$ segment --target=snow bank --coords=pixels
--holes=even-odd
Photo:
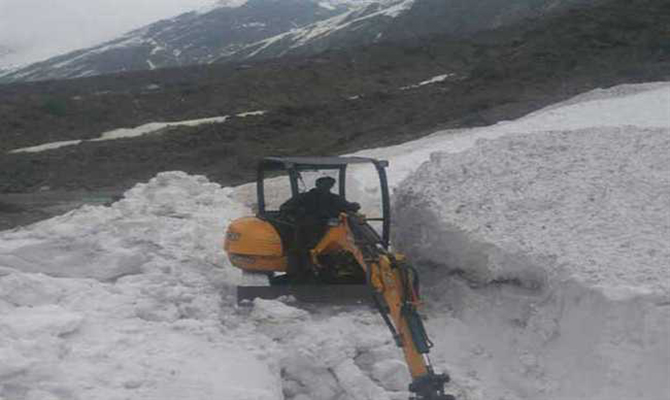
[[[329,308],[309,312],[275,301],[257,300],[251,309],[236,309],[234,288],[243,278],[238,270],[231,267],[221,249],[223,232],[231,219],[252,212],[231,198],[234,191],[180,172],[167,172],[128,191],[123,199],[109,207],[83,207],[71,213],[20,229],[0,233],[0,398],[4,400],[45,399],[213,399],[276,400],[280,399],[371,400],[407,398],[408,377],[399,353],[381,320],[372,311]]]
[[[463,324],[472,337],[456,348],[440,335],[441,351],[449,349],[466,363],[448,364],[461,374],[483,376],[477,385],[485,399],[500,391],[515,399],[610,399],[614,398],[663,399],[670,391],[667,379],[670,368],[670,245],[670,129],[600,128],[518,135],[477,143],[475,147],[461,153],[435,153],[396,190],[395,216],[398,227],[393,241],[422,269],[432,302],[449,304],[458,322],[445,330]],[[454,337],[466,338],[461,331]]]
[[[287,399],[305,400],[312,399],[337,400],[341,399],[362,400],[388,400],[408,397],[407,386],[410,379],[400,352],[396,347],[387,329],[372,310],[352,308],[319,307],[308,312],[280,302],[257,299],[246,323],[251,325],[256,334],[261,333],[265,339],[261,351],[280,367],[284,393]],[[242,335],[251,338],[255,336],[251,334]]]
[[[232,312],[233,285],[240,275],[227,265],[220,250],[221,233],[231,217],[248,211],[229,199],[230,189],[223,189],[201,177],[192,177],[182,173],[165,173],[125,193],[125,198],[111,207],[86,207],[32,226],[0,234],[0,398],[7,399],[191,399],[222,398],[254,400],[273,400],[282,398],[278,377],[267,364],[243,349],[236,340],[221,333],[227,314]]]
[[[670,83],[662,82],[639,85],[622,85],[604,90],[595,90],[537,111],[515,121],[504,121],[489,127],[441,131],[417,140],[390,147],[365,150],[351,154],[391,160],[388,171],[390,187],[396,187],[434,153],[441,151],[455,153],[467,150],[475,146],[479,139],[494,139],[504,136],[546,131],[573,130],[597,127],[617,127],[633,126],[643,128],[670,128]],[[375,178],[372,173],[363,171],[357,178],[366,191],[374,191]]]

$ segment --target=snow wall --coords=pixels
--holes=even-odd
[[[481,399],[588,399],[593,400],[632,399],[662,400],[670,397],[670,129],[646,129],[623,127],[515,135],[478,143],[462,153],[436,153],[396,189],[394,214],[396,229],[393,241],[421,271],[430,316],[448,310],[449,318],[429,323],[430,330],[436,338],[439,361],[451,371],[455,380],[481,395]]]

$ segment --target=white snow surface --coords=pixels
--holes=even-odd
[[[442,82],[449,78],[454,76],[456,74],[450,73],[446,74],[444,74],[436,76],[418,83],[419,84],[415,84],[407,86],[401,88],[401,90],[406,90],[423,86],[436,83]]]
[[[517,121],[477,129],[441,132],[403,145],[357,153],[388,159],[394,205],[395,246],[406,252],[422,273],[428,329],[435,344],[432,354],[436,369],[453,375],[449,390],[463,400],[668,399],[670,370],[669,199],[670,83],[658,83],[599,90],[539,111]],[[251,213],[252,187],[222,188],[202,177],[167,171],[127,192],[123,199],[109,207],[83,207],[62,216],[0,234],[0,399],[284,399],[295,400],[406,399],[409,379],[400,354],[380,318],[372,310],[337,307],[305,307],[287,302],[256,300],[251,308],[235,308],[234,287],[244,280],[221,253],[222,234],[230,220]],[[361,169],[349,183],[348,195],[370,207],[376,194],[373,172]],[[276,189],[274,180],[265,190]]]
[[[409,177],[396,193],[396,211],[404,228],[396,241],[406,247],[419,246],[415,251],[427,259],[447,265],[452,263],[474,279],[489,282],[496,280],[518,280],[531,287],[541,286],[562,276],[576,279],[591,287],[600,286],[613,296],[655,293],[670,298],[670,156],[670,129],[622,128],[594,128],[571,131],[555,131],[506,137],[481,143],[456,157],[449,153],[433,153],[430,160]],[[481,244],[481,248],[464,250],[473,252],[483,260],[473,259],[448,245],[449,241]],[[451,241],[434,235],[446,228],[445,234],[454,236]],[[433,254],[427,248],[432,246],[440,250]]]

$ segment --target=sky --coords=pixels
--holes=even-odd
[[[0,67],[10,64],[37,61],[64,52],[92,45],[110,39],[135,28],[169,17],[214,3],[214,0],[0,0],[0,55],[4,46],[14,50],[17,54],[0,58]]]

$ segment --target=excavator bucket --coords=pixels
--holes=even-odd
[[[238,305],[250,305],[253,300],[257,298],[266,299],[274,299],[291,296],[300,302],[307,303],[314,303],[338,305],[373,305],[373,300],[371,288],[367,285],[363,284],[335,284],[331,285],[319,284],[298,284],[294,285],[256,286],[237,286],[237,299]]]

